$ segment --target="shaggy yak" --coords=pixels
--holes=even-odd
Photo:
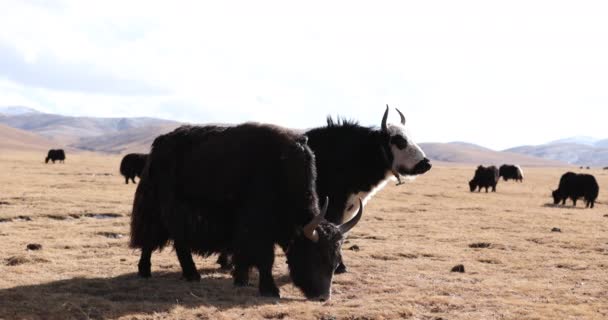
[[[587,174],[577,174],[573,172],[566,172],[560,179],[558,188],[552,192],[552,196],[556,205],[561,201],[563,206],[569,197],[573,202],[573,206],[575,206],[578,198],[583,197],[587,208],[593,208],[599,193],[599,186],[594,176]]]
[[[520,182],[523,182],[523,171],[519,165],[512,165],[504,164],[500,166],[499,171],[499,176],[503,178],[504,181],[513,180]]]
[[[330,297],[332,277],[339,263],[344,234],[354,227],[360,219],[363,209],[361,204],[357,213],[351,220],[341,224],[334,224],[324,219],[328,204],[327,198],[323,203],[325,208],[320,211],[316,185],[316,171],[314,155],[307,144],[307,137],[277,126],[249,123],[230,127],[210,126],[184,126],[156,138],[135,195],[131,225],[131,247],[142,249],[137,273],[142,277],[151,277],[151,255],[154,250],[163,248],[171,239],[182,269],[183,277],[190,281],[200,280],[200,276],[192,259],[192,252],[205,256],[221,252],[232,252],[234,266],[233,279],[236,286],[246,286],[249,282],[249,268],[256,267],[259,272],[259,293],[264,296],[279,297],[279,292],[272,275],[275,244],[285,251],[291,280],[309,299],[326,300]]]
[[[134,179],[136,177],[140,177],[146,163],[148,156],[147,154],[131,153],[124,156],[121,162],[120,167],[120,172],[125,178],[125,183],[128,184],[130,179],[134,184],[136,183]]]
[[[499,170],[494,166],[485,167],[481,165],[476,169],[473,179],[469,181],[469,185],[471,193],[478,188],[478,192],[480,192],[482,188],[485,188],[486,194],[488,191],[489,186],[492,188],[492,192],[496,192],[496,186],[499,180]]]
[[[66,158],[65,153],[63,149],[50,149],[47,154],[47,156],[44,163],[48,163],[50,159],[54,164],[56,162],[54,161],[59,161],[62,163],[64,162]]]
[[[389,106],[387,105],[381,121],[380,128],[364,127],[353,121],[338,121],[328,118],[326,126],[309,130],[306,134],[308,138],[308,145],[315,154],[317,173],[316,185],[320,198],[328,197],[331,199],[326,217],[328,221],[338,224],[351,219],[356,213],[359,199],[363,199],[364,204],[371,199],[373,195],[384,187],[389,180],[403,176],[414,176],[426,173],[432,166],[429,160],[421,149],[407,133],[405,129],[405,116],[397,109],[400,116],[400,123],[388,123]],[[217,261],[224,268],[230,268],[229,260],[227,254],[222,254]],[[335,273],[341,273],[346,272],[346,267],[342,262]]]

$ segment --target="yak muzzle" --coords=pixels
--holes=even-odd
[[[429,159],[428,158],[424,158],[424,159],[417,163],[413,170],[412,169],[412,173],[417,175],[419,174],[423,174],[430,170],[432,167],[432,165]]]

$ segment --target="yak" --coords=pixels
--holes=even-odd
[[[561,202],[565,206],[566,199],[570,198],[573,202],[573,206],[576,206],[577,199],[583,197],[587,208],[593,208],[599,193],[599,186],[594,176],[589,174],[577,174],[573,172],[566,172],[561,177],[559,183],[558,188],[552,192],[552,195],[555,206]]]
[[[44,163],[48,163],[50,159],[54,164],[56,160],[62,163],[64,162],[66,158],[65,153],[63,149],[50,149],[47,154],[47,156]]]
[[[487,194],[488,188],[492,186],[492,192],[496,192],[496,186],[499,180],[499,170],[494,166],[485,167],[481,165],[479,165],[475,172],[473,179],[469,181],[470,192],[474,192],[477,188],[479,193],[484,187]]]
[[[327,196],[331,199],[326,218],[330,222],[337,224],[347,221],[355,215],[358,205],[358,199],[363,199],[363,204],[370,200],[375,193],[383,188],[391,178],[403,176],[414,176],[423,174],[430,170],[432,166],[430,161],[421,149],[405,131],[405,116],[397,109],[401,119],[399,124],[387,123],[389,111],[388,104],[381,120],[380,128],[366,127],[360,125],[354,121],[327,119],[327,125],[309,130],[305,134],[308,139],[308,144],[315,155],[317,174],[316,184],[320,199]],[[218,258],[218,262],[225,270],[230,268],[230,259],[225,253]],[[335,273],[343,273],[347,271],[346,267],[342,262]]]
[[[279,292],[272,275],[275,244],[285,251],[290,276],[293,282],[309,299],[326,300],[330,297],[332,276],[339,263],[344,235],[358,223],[363,211],[362,202],[355,217],[345,223],[335,224],[324,220],[329,200],[325,200],[321,211],[316,186],[316,170],[314,154],[307,144],[307,138],[301,134],[278,126],[253,123],[230,126],[182,126],[155,139],[135,195],[131,224],[130,247],[142,249],[137,271],[140,277],[151,277],[151,255],[154,250],[163,249],[171,240],[186,280],[196,281],[201,278],[192,259],[192,252],[204,256],[221,252],[232,252],[234,266],[233,279],[235,286],[246,286],[249,282],[249,268],[256,267],[259,272],[259,291],[262,296],[280,297]]]
[[[519,165],[516,165],[504,164],[500,166],[499,171],[499,176],[503,178],[504,181],[513,180],[520,182],[523,182],[523,171]]]
[[[135,153],[131,153],[124,156],[121,162],[120,167],[120,172],[125,178],[125,184],[128,184],[130,179],[134,185],[136,183],[134,179],[136,177],[140,177],[146,163],[148,156],[147,154]]]

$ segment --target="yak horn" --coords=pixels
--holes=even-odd
[[[388,131],[387,126],[387,121],[389,109],[388,103],[386,106],[386,109],[382,119],[381,126],[382,131],[386,132]]]
[[[399,113],[401,120],[400,120],[402,125],[405,125],[406,121],[405,117],[400,110],[396,108],[396,111]]]
[[[319,239],[319,236],[316,230],[315,231],[316,228],[324,218],[328,208],[329,199],[326,195],[324,204],[320,214],[316,215],[308,224],[304,226],[303,231],[305,236],[312,241],[316,243]]]
[[[360,207],[356,215],[352,219],[347,222],[344,223],[339,226],[339,229],[342,234],[344,234],[348,232],[358,223],[361,218],[363,211],[363,207],[362,200],[359,198]]]

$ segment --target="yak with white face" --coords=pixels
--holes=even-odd
[[[401,119],[401,124],[386,124],[389,110],[388,104],[382,120],[382,130],[390,136],[389,141],[390,149],[393,159],[391,169],[396,176],[401,175],[406,176],[422,174],[430,170],[431,166],[429,159],[425,155],[421,148],[407,135],[405,128],[405,116],[397,109]]]

